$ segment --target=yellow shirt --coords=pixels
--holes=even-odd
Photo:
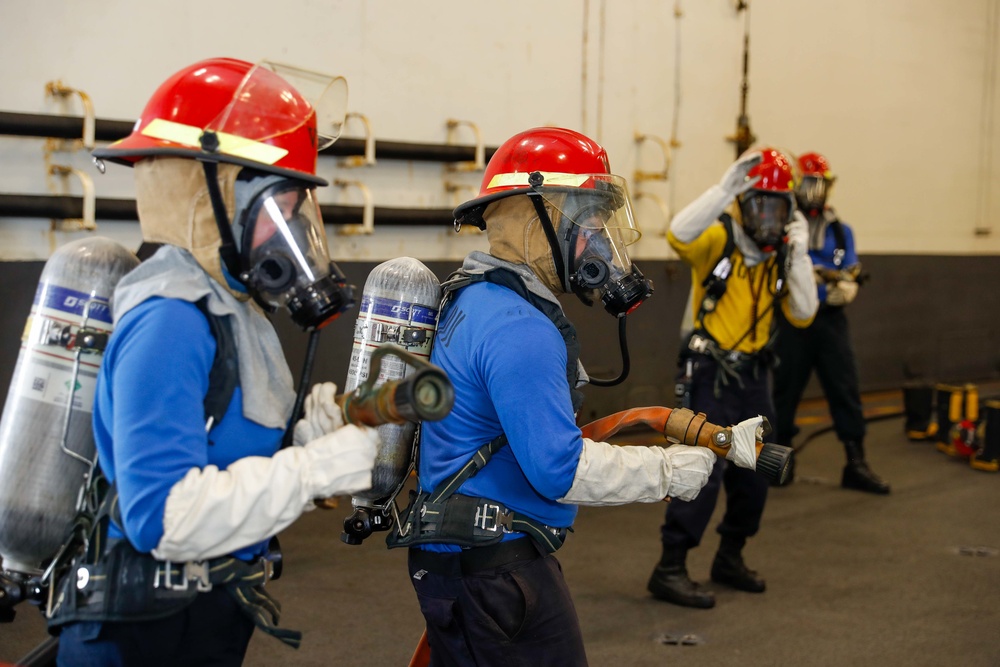
[[[737,246],[731,255],[732,267],[726,286],[726,291],[712,312],[706,313],[700,327],[709,333],[723,350],[732,350],[734,345],[739,352],[754,353],[762,349],[769,340],[773,313],[773,306],[778,270],[776,257],[772,255],[766,261],[751,268],[746,266],[742,253]],[[722,222],[715,222],[690,243],[682,243],[669,231],[667,235],[668,243],[692,269],[692,314],[694,327],[699,328],[697,319],[705,290],[702,284],[720,259],[726,244],[726,232]],[[790,315],[787,300],[782,299],[780,305],[786,318],[796,327],[807,327],[813,320],[796,320]]]

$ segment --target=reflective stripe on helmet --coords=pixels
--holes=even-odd
[[[577,174],[550,172],[537,172],[543,176],[543,185],[552,186],[560,186],[579,187],[592,178],[590,174]],[[487,190],[497,187],[528,186],[530,174],[535,172],[515,172],[494,175],[486,187]]]
[[[224,132],[216,132],[219,142],[219,152],[226,155],[251,160],[265,164],[272,165],[288,154],[288,150],[275,146]],[[196,148],[201,148],[200,140],[204,130],[201,128],[163,119],[153,119],[140,133],[146,136]]]

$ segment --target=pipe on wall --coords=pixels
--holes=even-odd
[[[83,117],[78,117],[8,112],[0,112],[0,135],[47,138],[75,139],[82,136],[84,121]],[[476,157],[477,148],[473,146],[386,141],[376,141],[375,146],[375,159],[392,159],[452,163],[473,161]],[[95,139],[99,141],[114,141],[131,134],[134,122],[100,119],[95,119]],[[321,156],[365,156],[366,139],[341,138],[330,146],[319,152]],[[487,160],[496,151],[496,147],[487,147],[484,152]]]
[[[0,216],[10,217],[70,219],[83,217],[83,198],[66,195],[32,195],[0,194]],[[374,207],[374,216],[380,225],[431,226],[450,226],[455,221],[451,209],[413,209]],[[105,220],[138,221],[135,201],[126,199],[97,198],[95,202],[95,218]],[[364,215],[364,207],[323,204],[320,207],[324,222],[329,225],[362,224]]]

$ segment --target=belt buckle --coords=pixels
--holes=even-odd
[[[186,590],[188,586],[186,580],[180,583],[172,581],[172,576],[174,565],[172,561],[167,560],[158,564],[155,572],[153,586],[155,588],[162,588],[173,591],[178,590]],[[184,570],[181,570],[182,575]]]
[[[501,506],[496,503],[484,503],[480,506],[477,505],[474,521],[474,526],[489,532],[510,532],[512,518],[509,512],[503,512]]]
[[[173,579],[174,565],[173,561],[164,561],[156,570],[153,584],[154,588],[163,588],[167,590],[180,592],[188,590],[190,581],[195,581],[197,592],[207,592],[212,590],[212,585],[209,578],[208,564],[204,561],[192,561],[179,565],[180,576],[178,581]]]
[[[184,564],[184,569],[185,589],[188,581],[196,581],[196,589],[200,592],[207,592],[212,590],[212,584],[210,581],[208,564],[204,561],[191,561]]]
[[[703,354],[707,353],[709,344],[709,339],[696,335],[692,335],[689,341],[689,345],[688,346],[690,350],[696,353]]]

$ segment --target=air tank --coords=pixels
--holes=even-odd
[[[22,337],[21,345],[0,422],[0,557],[5,571],[37,574],[64,542],[74,520],[81,488],[88,480],[96,456],[91,421],[97,375],[107,339],[113,328],[112,299],[118,280],[140,263],[134,254],[115,242],[104,237],[91,237],[62,244],[45,263]]]
[[[382,345],[393,344],[428,362],[436,328],[441,289],[437,277],[420,261],[410,257],[399,257],[375,266],[367,278],[355,327],[353,348],[344,393],[353,390],[368,378],[371,354]],[[355,505],[368,503],[356,501],[377,501],[390,495],[403,480],[410,466],[413,440],[416,424],[409,422],[403,424],[384,424],[378,427],[381,443],[376,457],[372,489],[354,496]],[[394,356],[388,355],[383,357],[376,385],[406,377],[413,368]]]

